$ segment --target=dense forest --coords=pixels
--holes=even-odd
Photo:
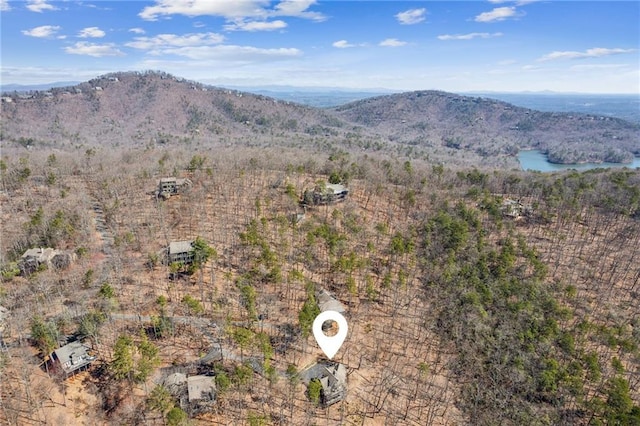
[[[18,142],[5,144],[0,165],[2,216],[0,311],[0,417],[5,424],[272,424],[443,425],[447,424],[608,425],[640,425],[640,171],[626,168],[544,174],[514,170],[459,166],[402,155],[341,148],[328,143],[298,147],[207,146],[174,141],[134,147],[89,145],[26,147]],[[350,333],[334,360],[347,368],[347,391],[343,401],[324,406],[317,380],[305,381],[305,371],[323,357],[309,329],[319,310],[318,290],[326,290],[344,305]],[[215,384],[215,398],[208,407],[196,409],[177,396],[169,377],[203,375]],[[69,377],[55,368],[51,353],[72,340],[88,345],[92,363]],[[40,267],[27,275],[20,270],[21,255],[33,247],[49,247],[73,253],[74,261],[63,267]],[[346,200],[332,204],[300,206],[303,191],[331,182],[350,188]],[[173,241],[194,240],[194,262],[189,266],[163,261],[164,249]],[[189,190],[165,199],[157,198],[158,181],[171,176],[190,180]]]

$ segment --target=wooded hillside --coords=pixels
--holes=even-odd
[[[571,164],[589,162],[631,162],[634,156],[640,156],[640,126],[616,118],[585,114],[542,112],[516,106],[493,99],[463,96],[437,91],[420,91],[376,97],[355,102],[334,109],[340,118],[372,128],[393,140],[418,146],[443,147],[475,152],[483,157],[514,155],[521,149],[539,149],[547,153],[550,162]]]
[[[331,109],[313,108],[254,94],[206,86],[160,72],[130,72],[109,74],[75,86],[27,93],[6,93],[3,99],[0,137],[5,144],[17,144],[28,147],[90,147],[207,146],[300,147],[325,151],[329,147],[393,155],[454,165],[474,166],[479,164],[506,169],[518,167],[516,156],[519,150],[537,148],[547,153],[550,161],[559,163],[610,162],[627,163],[640,154],[640,126],[623,120],[593,115],[541,112],[515,106],[495,100],[433,91],[419,91],[370,98]]]
[[[45,145],[4,149],[1,166],[2,240],[0,415],[7,424],[184,424],[189,416],[194,424],[404,424],[409,425],[488,424],[637,424],[640,420],[640,250],[640,171],[626,169],[546,174],[445,166],[427,161],[366,152],[278,147],[227,147],[212,145],[147,145],[136,147],[69,146],[61,150]],[[329,290],[345,306],[350,332],[335,360],[347,367],[347,398],[327,408],[318,405],[318,389],[303,382],[304,370],[323,356],[310,333],[310,323],[318,311],[316,290]],[[173,395],[172,374],[204,375],[215,383],[216,401],[200,411]],[[87,344],[94,359],[86,370],[67,379],[53,367],[47,355],[73,336]],[[27,277],[19,274],[18,263],[25,248],[49,246],[76,253],[78,259],[66,269],[43,268]],[[304,190],[329,181],[347,185],[350,195],[341,203],[303,208],[298,203]],[[164,262],[159,254],[171,241],[198,240],[198,261],[192,269]],[[160,178],[169,176],[190,179],[190,190],[162,201],[155,196]]]

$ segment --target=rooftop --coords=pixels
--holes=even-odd
[[[347,370],[344,364],[328,361],[324,361],[315,364],[301,372],[301,377],[307,385],[311,379],[319,379],[323,390],[322,401],[323,405],[328,406],[342,400],[346,396],[347,388]]]
[[[169,245],[169,254],[171,254],[189,252],[193,250],[193,241],[191,240],[187,240],[185,241],[181,241],[171,242]]]
[[[195,376],[187,377],[188,396],[189,402],[200,400],[213,400],[215,397],[215,386],[214,377],[202,375]]]
[[[326,187],[327,191],[332,192],[335,194],[345,193],[349,191],[347,189],[344,185],[340,184],[327,184]]]
[[[345,306],[332,295],[322,288],[316,295],[319,308],[321,312],[328,311],[335,311],[343,314],[346,310]]]
[[[30,258],[35,258],[40,261],[43,261],[52,257],[57,253],[57,250],[50,248],[33,248],[26,250],[22,257],[23,259]]]
[[[90,356],[87,352],[89,348],[77,340],[57,349],[53,353],[54,359],[57,359],[65,373],[70,373],[91,363],[95,358],[94,356]]]

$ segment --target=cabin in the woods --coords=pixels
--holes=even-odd
[[[349,191],[343,184],[320,184],[315,186],[313,190],[305,190],[302,197],[301,204],[310,206],[330,204],[346,200]]]
[[[53,249],[55,248],[32,248],[25,251],[18,263],[19,269],[23,275],[29,275],[37,271],[41,268],[49,268],[62,269],[68,267],[75,258],[75,254],[69,252]]]
[[[158,185],[157,196],[159,198],[168,199],[169,197],[187,192],[192,186],[192,182],[188,179],[184,178],[169,177],[165,178],[161,178]]]
[[[304,380],[307,384],[314,379],[318,380],[321,385],[320,403],[325,407],[332,405],[342,400],[346,397],[347,389],[347,371],[345,365],[340,363],[329,361],[321,361],[301,373]]]
[[[87,368],[96,358],[96,357],[89,354],[89,347],[78,341],[74,341],[57,349],[52,353],[50,358],[53,365],[59,367],[63,373],[67,376],[74,374],[76,371],[80,371]]]

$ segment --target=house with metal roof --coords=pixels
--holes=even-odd
[[[50,358],[52,362],[60,368],[67,376],[72,374],[79,370],[85,369],[97,358],[88,354],[89,347],[78,341],[74,341],[57,349],[52,353]]]
[[[192,240],[186,240],[180,241],[171,242],[168,247],[168,263],[182,263],[183,265],[187,265],[193,263],[194,259],[195,253],[193,245],[194,241]]]

